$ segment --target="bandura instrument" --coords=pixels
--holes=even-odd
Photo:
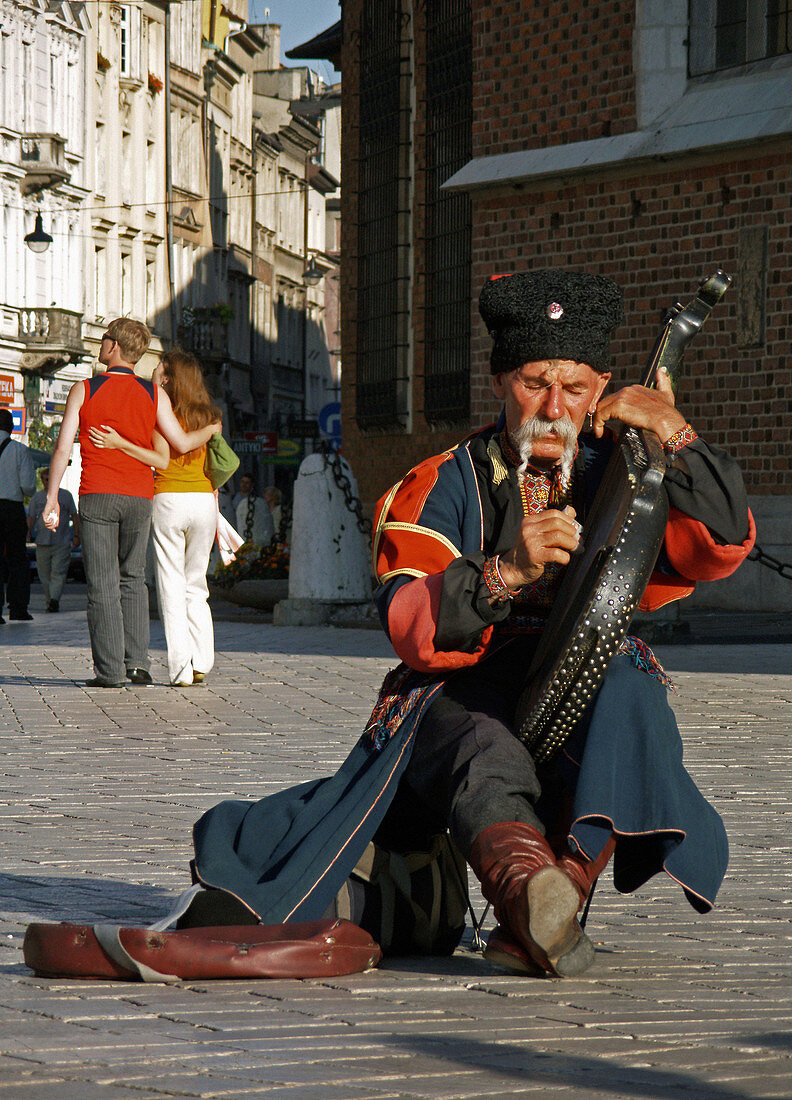
[[[568,566],[527,676],[527,685],[516,707],[515,731],[538,763],[546,761],[566,742],[599,687],[610,662],[622,644],[655,565],[662,544],[668,516],[668,501],[663,486],[666,460],[662,445],[655,432],[621,425],[615,447],[581,533],[580,549]],[[687,306],[673,305],[653,349],[640,384],[653,387],[658,370],[665,368],[676,393],[684,352],[730,284],[732,278],[719,270],[701,283],[694,299]]]

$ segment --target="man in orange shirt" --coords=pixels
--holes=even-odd
[[[88,593],[88,621],[95,675],[87,685],[100,688],[124,687],[127,678],[137,685],[151,684],[148,653],[149,631],[148,597],[145,582],[145,563],[152,508],[153,480],[151,467],[119,450],[97,447],[88,436],[91,427],[111,427],[140,447],[151,448],[156,428],[180,454],[201,446],[221,425],[214,424],[186,433],[174,416],[168,395],[151,381],[139,378],[133,370],[150,343],[150,332],[143,323],[127,317],[112,320],[103,336],[98,357],[106,372],[74,384],[69,393],[59,436],[50,467],[50,483],[44,511],[44,524],[54,531],[59,522],[58,490],[69,459],[74,437],[78,430],[82,466],[79,496],[79,515]]]

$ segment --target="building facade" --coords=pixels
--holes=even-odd
[[[78,272],[82,272],[88,233],[84,203],[92,188],[92,155],[83,104],[90,91],[87,78],[91,31],[82,5],[31,3],[0,3],[0,188],[2,192],[0,234],[0,402],[13,410],[16,437],[28,439],[34,446],[46,446],[54,411],[61,407],[70,383],[89,372],[88,350],[83,338],[84,294]],[[58,245],[40,253],[25,246],[25,238],[37,232],[47,235]]]
[[[721,5],[702,0],[613,1],[585,8],[453,0],[432,5],[395,0],[369,5],[350,0],[344,4],[343,89],[344,141],[344,448],[368,506],[416,461],[455,442],[494,416],[487,362],[490,342],[475,309],[479,291],[491,274],[560,265],[610,275],[625,289],[627,320],[612,344],[616,386],[638,378],[668,306],[691,296],[701,278],[720,267],[734,276],[734,284],[689,352],[679,402],[703,436],[731,451],[742,462],[764,549],[789,561],[792,544],[792,474],[784,450],[790,431],[787,290],[790,284],[790,209],[792,106],[792,15],[766,0]],[[749,563],[732,582],[706,587],[701,596],[736,606],[792,607],[792,586],[782,577]]]
[[[19,437],[46,446],[56,433],[70,384],[92,374],[104,326],[115,316],[130,315],[147,321],[154,340],[139,369],[149,375],[162,351],[177,344],[195,352],[203,362],[211,392],[224,411],[225,430],[264,485],[281,473],[285,488],[329,398],[338,399],[338,355],[331,363],[325,317],[337,314],[337,243],[331,239],[340,215],[338,184],[340,125],[325,126],[326,111],[340,112],[340,100],[317,111],[316,104],[326,91],[308,69],[288,70],[281,67],[279,27],[248,25],[247,0],[203,0],[199,3],[97,0],[94,4],[0,0],[0,185],[4,199],[0,225],[0,402],[15,408]],[[23,240],[38,226],[52,242],[40,252],[29,251]],[[260,438],[275,431],[285,441],[269,455]],[[77,448],[66,482],[74,490],[80,477]],[[320,275],[309,287],[302,277],[313,259]],[[267,71],[272,79],[263,92],[253,85]],[[291,423],[300,431],[288,439]]]

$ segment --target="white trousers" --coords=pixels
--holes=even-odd
[[[167,644],[168,671],[171,683],[193,683],[193,672],[208,673],[214,664],[214,644],[213,625],[208,602],[207,567],[217,525],[217,508],[214,494],[210,492],[180,493],[165,493],[154,495],[152,519],[152,536],[159,607]]]

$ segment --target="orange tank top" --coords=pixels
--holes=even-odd
[[[168,467],[163,471],[155,470],[154,493],[177,492],[213,492],[212,485],[204,470],[206,447],[202,447],[182,455],[177,452],[171,447],[171,457]]]
[[[79,437],[82,467],[79,494],[84,495],[98,493],[110,493],[151,499],[153,495],[153,473],[150,467],[116,449],[98,448],[91,442],[88,432],[90,427],[110,426],[129,441],[151,449],[157,414],[158,390],[154,383],[137,377],[129,367],[111,367],[108,371],[84,381],[85,393],[79,419],[80,426]]]

